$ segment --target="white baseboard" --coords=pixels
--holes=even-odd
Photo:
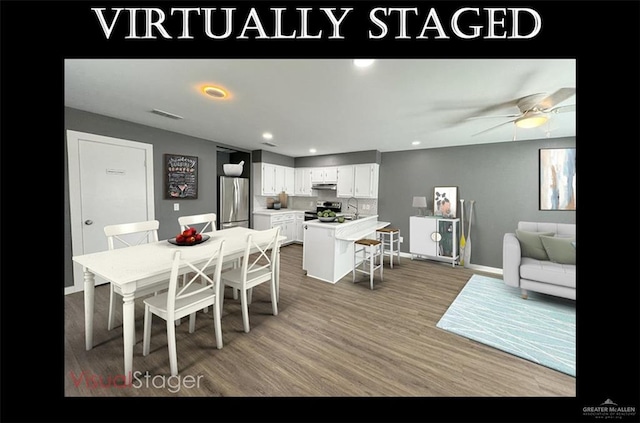
[[[64,294],[67,295],[72,294],[78,292],[82,292],[82,290],[79,290],[74,287],[76,286],[68,286],[70,287],[65,287],[65,291]]]
[[[464,266],[466,268],[473,269],[471,270],[476,270],[488,273],[491,273],[499,275],[503,275],[503,269],[479,265],[469,264]]]
[[[503,274],[503,269],[486,266],[479,265],[475,265],[471,263],[464,266],[466,268],[468,268],[474,270],[501,275]],[[403,257],[410,259],[412,258],[412,254],[403,252],[400,252],[400,256]]]

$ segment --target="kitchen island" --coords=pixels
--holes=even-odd
[[[378,214],[353,220],[347,220],[343,223],[333,222],[322,222],[318,220],[304,221],[303,268],[310,277],[334,284],[353,270],[354,241],[364,238],[376,239],[376,230],[388,226],[391,222],[383,222],[378,220]]]

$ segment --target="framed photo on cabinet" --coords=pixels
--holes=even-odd
[[[434,216],[441,216],[447,218],[457,218],[458,187],[434,187]]]

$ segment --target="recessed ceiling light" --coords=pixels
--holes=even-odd
[[[266,132],[262,134],[262,137],[265,139],[269,140],[273,138],[273,135],[271,134],[272,133]]]
[[[418,141],[414,141],[413,140],[412,145],[418,145],[422,142]]]
[[[371,66],[374,62],[374,59],[354,59],[353,62],[355,66],[362,68]]]
[[[217,86],[206,86],[202,89],[205,94],[206,94],[214,98],[219,99],[223,99],[227,97],[228,97],[228,92],[222,88],[221,88]]]
[[[312,154],[317,152],[318,151],[314,148],[312,148],[308,151],[311,153],[312,153]]]

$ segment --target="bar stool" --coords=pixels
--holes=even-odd
[[[384,261],[384,256],[387,255],[390,257],[390,267],[393,268],[394,256],[398,257],[397,258],[398,264],[400,263],[400,233],[399,229],[395,228],[381,228],[376,231],[378,238],[382,243],[382,261]]]
[[[370,287],[373,291],[373,282],[374,274],[377,269],[380,269],[380,281],[383,277],[382,242],[376,239],[359,239],[354,242],[354,260],[352,276],[354,284],[356,272],[367,274],[370,278]],[[377,258],[379,258],[379,264],[376,264]],[[365,268],[368,263],[368,270]],[[362,266],[359,270],[358,266]]]

